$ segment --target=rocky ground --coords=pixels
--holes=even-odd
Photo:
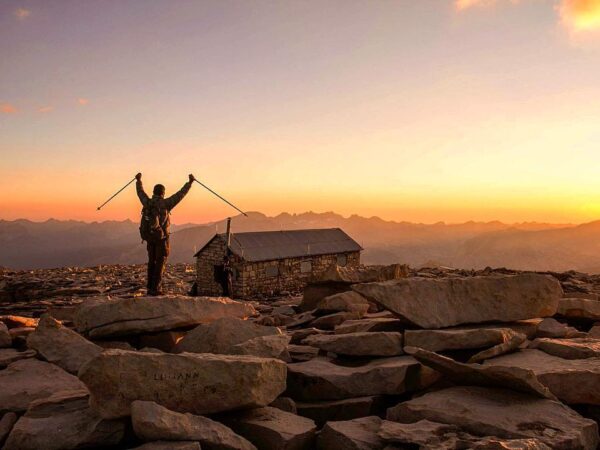
[[[148,449],[446,449],[597,449],[600,412],[600,276],[577,273],[524,273],[503,269],[474,272],[441,268],[413,270],[397,266],[363,268],[352,271],[334,267],[300,293],[248,301],[185,296],[195,275],[189,265],[170,266],[164,284],[170,294],[162,297],[144,297],[144,266],[110,266],[15,272],[3,270],[0,280],[0,447],[7,449],[135,448]]]

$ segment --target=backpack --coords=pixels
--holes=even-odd
[[[142,240],[151,243],[156,243],[166,238],[166,233],[160,220],[160,210],[158,202],[151,200],[142,208],[142,215],[139,229]]]

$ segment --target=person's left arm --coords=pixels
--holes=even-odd
[[[165,202],[167,209],[171,210],[187,195],[195,178],[191,173],[189,176],[189,181],[176,193],[169,197],[165,199]]]

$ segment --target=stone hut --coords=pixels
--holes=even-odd
[[[222,288],[218,281],[222,271],[224,257],[229,246],[230,259],[233,272],[233,297],[244,298],[260,295],[275,295],[285,292],[300,291],[312,277],[317,276],[333,265],[350,268],[359,267],[362,247],[339,228],[322,229],[294,230],[259,232],[247,232],[231,234],[217,234],[212,238],[195,254],[196,262],[198,295],[222,296]]]

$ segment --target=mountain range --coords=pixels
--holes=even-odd
[[[458,268],[508,267],[513,269],[562,271],[571,270],[594,273],[600,272],[600,221],[580,225],[537,223],[468,222],[460,224],[448,224],[441,222],[432,224],[386,221],[377,217],[368,218],[355,215],[345,217],[331,212],[323,213],[282,214],[272,217],[253,211],[248,217],[237,216],[232,219],[232,232],[340,227],[364,247],[362,261],[366,264],[406,263],[415,267],[440,265]],[[138,224],[129,220],[97,222],[63,221],[51,219],[41,223],[21,219],[12,221],[0,220],[0,265],[12,269],[28,269],[70,266],[94,266],[102,264],[132,264],[145,262],[145,247],[139,238]],[[225,232],[225,221],[202,224],[172,225],[170,262],[192,262],[194,253],[217,232]]]

